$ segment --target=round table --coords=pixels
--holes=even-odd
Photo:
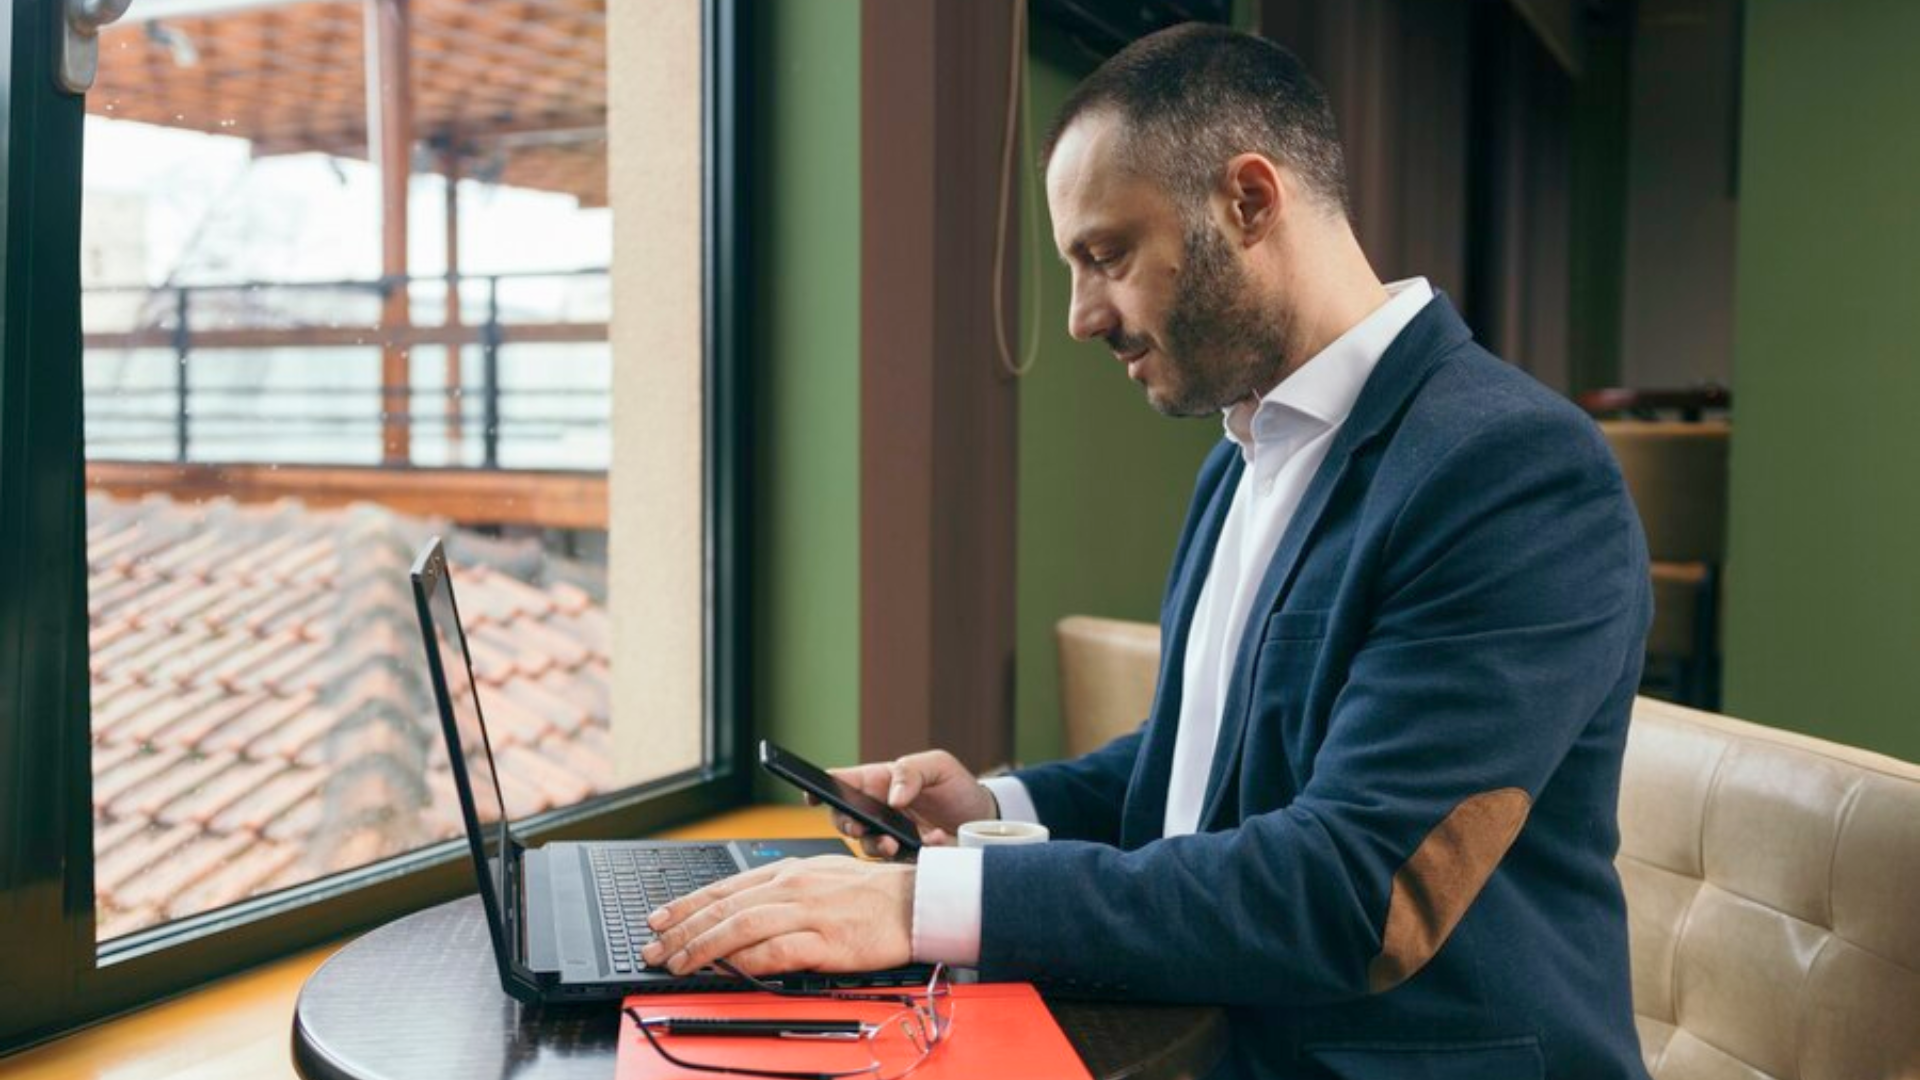
[[[297,1001],[293,1029],[293,1055],[297,1070],[307,1080],[463,1080],[498,1077],[519,1080],[609,1080],[614,1073],[619,1015],[611,1006],[524,1006],[502,992],[478,898],[469,897],[416,913],[364,935],[329,958],[307,981]],[[1214,1007],[1049,1000],[1049,1007],[1092,1073],[1103,1080],[1169,1080],[1202,1076],[1220,1060],[1226,1041],[1224,1014]]]

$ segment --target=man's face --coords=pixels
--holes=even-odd
[[[1160,413],[1173,416],[1212,416],[1234,402],[1270,390],[1284,371],[1282,315],[1257,298],[1239,254],[1203,206],[1184,216],[1162,187],[1121,167],[1117,122],[1108,115],[1094,114],[1077,119],[1060,138],[1048,169],[1047,186],[1056,244],[1073,278],[1068,330],[1077,340],[1103,339]]]

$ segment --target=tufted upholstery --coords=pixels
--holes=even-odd
[[[1624,766],[1620,805],[1621,847],[1617,861],[1629,908],[1635,1010],[1645,1059],[1655,1080],[1920,1080],[1920,766],[1827,742],[1644,698],[1637,700]],[[1075,618],[1058,627],[1065,719],[1077,753],[1096,732],[1123,733],[1135,727],[1150,707],[1158,653],[1158,631],[1150,625]]]
[[[1620,804],[1621,850],[1617,861],[1629,903],[1635,1005],[1645,1057],[1656,1080],[1913,1080],[1920,1077],[1920,767],[1859,750],[1642,698],[1630,731]]]

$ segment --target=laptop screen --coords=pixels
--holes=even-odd
[[[450,754],[460,756],[455,764],[465,775],[472,794],[473,812],[483,842],[489,869],[494,880],[494,896],[502,904],[513,903],[506,886],[505,867],[501,857],[508,835],[507,819],[460,624],[454,599],[450,572],[443,558],[439,558],[426,588],[434,638],[445,683],[446,698],[457,728],[457,745],[449,746]],[[434,544],[432,554],[439,555],[439,545]]]

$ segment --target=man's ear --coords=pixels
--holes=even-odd
[[[1287,201],[1287,191],[1281,169],[1270,159],[1258,153],[1243,153],[1229,160],[1222,175],[1229,235],[1238,237],[1244,247],[1252,247],[1266,238],[1278,224]]]

